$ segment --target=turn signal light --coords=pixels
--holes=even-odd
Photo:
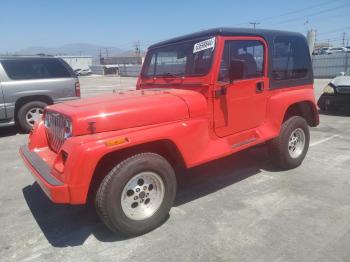
[[[125,137],[121,138],[119,138],[111,140],[105,142],[106,146],[112,146],[119,145],[124,143],[129,142],[129,139]]]

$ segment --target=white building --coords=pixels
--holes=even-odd
[[[61,58],[65,61],[71,66],[73,70],[80,69],[90,69],[90,68],[92,64],[92,57],[90,56],[78,56],[65,55],[61,56],[55,56]]]

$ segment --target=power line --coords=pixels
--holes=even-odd
[[[331,34],[343,31],[343,30],[350,29],[349,25],[348,27],[339,28],[332,30],[331,30],[324,32],[318,34],[318,35]]]
[[[305,15],[289,19],[281,21],[274,22],[274,24],[283,24],[295,21],[295,20],[299,20],[307,18],[314,16],[315,16],[329,12],[331,12],[345,7],[350,6],[350,3],[347,3],[347,4],[339,6],[332,8],[330,8],[322,10]]]
[[[324,20],[324,17],[322,16],[318,16],[320,17],[315,17],[311,19],[307,19],[306,23],[304,23],[304,25],[309,24],[315,24],[315,21]],[[337,14],[327,18],[327,22],[331,20],[333,20],[341,18],[345,16],[349,16],[349,13],[345,13],[341,14]],[[301,23],[301,19],[297,19],[299,20],[292,21],[287,24],[298,24],[300,27]]]
[[[326,1],[318,4],[312,5],[299,9],[294,10],[289,12],[284,13],[274,16],[272,16],[264,17],[256,20],[261,21],[266,21],[271,20],[277,18],[288,16],[295,14],[304,12],[310,10],[308,9],[313,9],[321,7],[330,4],[334,4],[335,2],[344,1],[342,0],[335,0],[331,1]],[[237,25],[245,25],[249,23],[247,22],[243,23],[235,24]]]
[[[288,12],[277,15],[276,16],[264,17],[260,19],[257,20],[261,21],[265,21],[270,20],[277,18],[288,16],[294,14],[300,13],[310,10],[308,9],[312,9],[324,6],[329,4],[333,4],[335,2],[344,1],[342,0],[335,0],[331,1],[327,1],[317,4],[308,6],[301,9],[298,9]],[[248,23],[240,23],[236,25],[245,25]]]

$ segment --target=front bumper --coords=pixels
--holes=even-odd
[[[31,171],[35,179],[42,189],[52,202],[57,203],[69,203],[70,199],[69,192],[67,185],[62,182],[55,177],[52,173],[52,169],[47,162],[46,162],[34,151],[30,151],[27,145],[25,145],[20,148],[20,154],[27,166]]]
[[[322,94],[317,103],[320,108],[323,109],[327,107],[327,106],[331,106],[339,108],[339,107],[350,108],[350,94],[324,94],[326,93]]]

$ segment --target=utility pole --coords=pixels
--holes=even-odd
[[[106,56],[107,57],[109,57],[109,48],[105,48]]]
[[[102,51],[100,47],[99,52],[99,63],[102,64]]]
[[[251,22],[248,24],[252,24],[254,29],[256,29],[256,25],[259,25],[261,23],[254,21],[256,22]]]
[[[344,31],[342,34],[342,46],[345,46],[345,38],[346,34]]]
[[[134,47],[135,55],[137,58],[137,63],[141,63],[140,60],[141,60],[140,55],[141,52],[140,47],[140,41],[136,41],[134,44]]]

